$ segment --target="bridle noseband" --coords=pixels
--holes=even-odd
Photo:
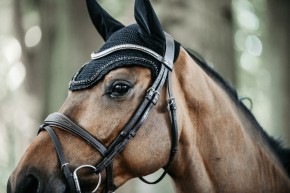
[[[138,50],[150,55],[161,62],[161,68],[157,77],[139,105],[135,113],[121,132],[107,148],[90,134],[61,113],[52,113],[45,119],[44,124],[40,126],[39,132],[46,130],[49,134],[55,147],[61,165],[61,169],[66,179],[71,192],[74,193],[81,193],[81,191],[77,175],[77,171],[82,168],[88,168],[92,169],[94,173],[99,175],[99,181],[97,187],[91,192],[96,192],[101,182],[101,172],[106,169],[106,185],[104,192],[112,193],[116,188],[113,182],[113,177],[112,162],[115,157],[128,143],[136,134],[138,130],[146,119],[151,109],[158,101],[161,89],[167,80],[168,94],[169,99],[168,104],[171,118],[172,130],[172,140],[170,156],[163,173],[155,182],[149,182],[142,177],[139,178],[144,182],[150,184],[155,184],[161,181],[168,171],[168,169],[177,151],[178,135],[178,130],[176,114],[176,105],[172,93],[170,79],[170,75],[173,68],[174,52],[175,45],[172,37],[165,33],[166,37],[166,49],[165,56],[163,57],[148,48],[136,45],[126,44],[115,46],[102,52],[92,54],[92,59],[98,59],[117,51],[127,49]],[[79,166],[72,173],[66,161],[61,145],[52,127],[56,127],[78,136],[87,142],[100,152],[103,158],[96,166],[86,165]]]

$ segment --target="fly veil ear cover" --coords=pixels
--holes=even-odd
[[[165,36],[160,23],[149,0],[136,0],[135,2],[135,6],[134,11],[135,19],[140,28],[140,34],[142,38],[145,41],[150,41],[161,51],[162,49],[162,53],[158,53],[162,56],[164,55],[166,44]]]
[[[86,0],[88,11],[93,24],[94,24],[95,27],[104,40],[105,41],[107,41],[112,34],[120,29],[124,28],[125,26],[118,21],[116,20],[107,13],[96,1],[97,0]]]
[[[138,24],[133,24],[125,27],[113,18],[103,9],[100,6],[95,0],[86,0],[91,19],[98,31],[106,42],[97,53],[111,49],[116,46],[130,44],[147,48],[162,56],[164,55],[166,46],[165,36],[159,21],[151,5],[149,0],[135,0],[135,18]],[[134,66],[143,66],[149,68],[152,74],[152,78],[155,79],[159,72],[160,62],[151,55],[138,50],[126,49],[115,51],[105,56],[89,62],[82,66],[82,68],[76,73],[71,82],[69,89],[72,90],[78,90],[90,88],[96,84],[100,80],[110,71],[119,67]],[[179,44],[175,43],[175,57],[179,52]]]

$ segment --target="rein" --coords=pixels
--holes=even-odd
[[[92,59],[98,59],[117,51],[127,49],[139,50],[140,51],[150,55],[158,60],[161,64],[161,68],[156,79],[148,90],[142,101],[139,105],[135,113],[120,133],[107,148],[99,141],[90,134],[61,113],[52,113],[44,120],[44,124],[40,126],[38,133],[44,130],[48,132],[55,147],[60,163],[62,171],[68,184],[69,188],[72,193],[81,193],[81,190],[77,174],[78,170],[82,168],[90,168],[93,172],[99,176],[98,186],[91,192],[93,193],[97,191],[101,182],[101,172],[106,169],[106,186],[102,192],[113,193],[116,188],[113,182],[113,171],[112,162],[116,155],[123,150],[128,143],[136,134],[138,130],[144,122],[153,106],[157,103],[159,98],[161,89],[167,80],[168,98],[168,105],[171,119],[172,131],[172,140],[170,156],[167,163],[164,167],[164,172],[155,182],[149,182],[142,177],[138,177],[144,182],[150,184],[155,184],[159,182],[164,178],[177,151],[178,137],[178,129],[176,111],[176,106],[172,91],[170,80],[170,75],[173,68],[174,52],[175,47],[173,38],[165,32],[166,38],[166,49],[164,57],[161,56],[157,53],[147,48],[140,46],[129,44],[125,44],[113,47],[98,53],[92,53]],[[96,166],[86,165],[79,166],[72,172],[67,165],[69,165],[65,158],[61,145],[52,127],[56,127],[73,134],[83,139],[99,151],[103,158]]]

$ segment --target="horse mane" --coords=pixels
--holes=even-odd
[[[232,99],[233,101],[237,106],[246,116],[252,123],[254,126],[261,134],[265,140],[269,145],[273,152],[284,167],[288,175],[289,178],[290,176],[290,149],[288,148],[284,148],[281,140],[274,139],[274,138],[268,135],[258,122],[252,113],[244,104],[239,98],[237,92],[230,83],[230,82],[227,81],[211,67],[209,66],[203,57],[196,52],[190,49],[186,49],[187,52],[196,63],[216,82],[221,86]]]

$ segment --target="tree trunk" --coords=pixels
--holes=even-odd
[[[41,14],[41,25],[44,32],[43,39],[41,56],[40,60],[45,63],[41,72],[45,81],[43,89],[43,96],[45,104],[43,114],[45,116],[50,113],[58,110],[65,99],[68,91],[68,83],[76,71],[86,62],[90,60],[90,53],[96,50],[101,45],[102,41],[93,27],[87,13],[86,8],[85,1],[58,1],[48,1],[40,2]]]

